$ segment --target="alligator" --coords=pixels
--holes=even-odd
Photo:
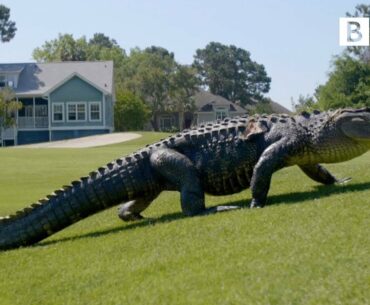
[[[124,221],[138,220],[142,218],[141,214],[163,190],[176,190],[180,192],[181,209],[184,214],[190,216],[207,214],[237,209],[241,206],[220,206],[205,208],[205,193],[216,195],[225,195],[240,192],[250,187],[252,195],[251,208],[263,207],[266,203],[272,175],[277,170],[297,164],[307,176],[322,184],[330,184],[346,182],[350,179],[338,179],[320,164],[346,161],[365,153],[370,149],[370,108],[355,109],[347,108],[325,112],[313,111],[290,116],[283,114],[257,115],[226,119],[204,124],[169,137],[139,150],[125,157],[120,158],[77,180],[26,208],[0,220],[0,249],[4,250],[33,244],[74,223],[90,215],[119,204],[118,215]]]

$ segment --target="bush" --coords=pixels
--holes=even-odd
[[[150,110],[148,106],[137,96],[130,91],[124,90],[117,92],[116,96],[117,98],[114,111],[115,115],[115,131],[142,130],[144,125],[150,117]]]

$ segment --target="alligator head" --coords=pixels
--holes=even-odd
[[[335,117],[336,125],[340,128],[344,135],[350,138],[356,142],[358,142],[367,146],[370,148],[370,108],[363,108],[361,109],[344,109],[339,112]]]
[[[344,108],[332,112],[328,112],[324,124],[319,127],[315,136],[315,143],[313,147],[313,152],[316,157],[317,161],[325,163],[332,163],[346,161],[361,155],[368,151],[370,148],[370,108],[352,109],[354,108]]]

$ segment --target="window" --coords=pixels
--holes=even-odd
[[[0,75],[0,88],[7,87],[14,88],[14,77],[7,75]]]
[[[53,106],[52,111],[53,109],[52,118],[53,122],[63,122],[64,120],[64,104],[62,103],[54,103]]]
[[[89,120],[92,121],[101,121],[101,103],[99,102],[91,102],[89,105]]]
[[[32,105],[28,105],[24,107],[25,111],[25,116],[28,117],[33,117],[33,107]]]
[[[161,131],[169,131],[174,128],[174,120],[173,116],[169,115],[162,115],[160,118],[160,127]]]
[[[35,116],[38,117],[47,117],[48,113],[47,109],[47,105],[35,105]]]
[[[86,103],[83,103],[80,102],[76,103],[67,103],[67,121],[86,121]]]
[[[5,87],[6,85],[6,77],[4,75],[0,75],[0,87]]]
[[[220,108],[218,109],[216,109],[216,120],[221,120],[225,119],[228,115],[228,113],[226,109]]]

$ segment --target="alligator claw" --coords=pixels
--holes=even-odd
[[[217,206],[215,207],[208,208],[201,214],[203,215],[214,214],[220,212],[224,212],[237,209],[241,209],[241,207],[239,206]]]
[[[118,215],[120,219],[121,219],[126,222],[133,221],[135,221],[143,219],[144,217],[138,213],[119,213]]]
[[[252,200],[249,207],[252,208],[263,208],[264,206],[264,204],[263,204],[259,201],[255,199],[252,199]]]
[[[353,179],[350,177],[345,177],[347,178],[337,179],[336,182],[338,184],[344,184],[350,181],[351,180]]]

